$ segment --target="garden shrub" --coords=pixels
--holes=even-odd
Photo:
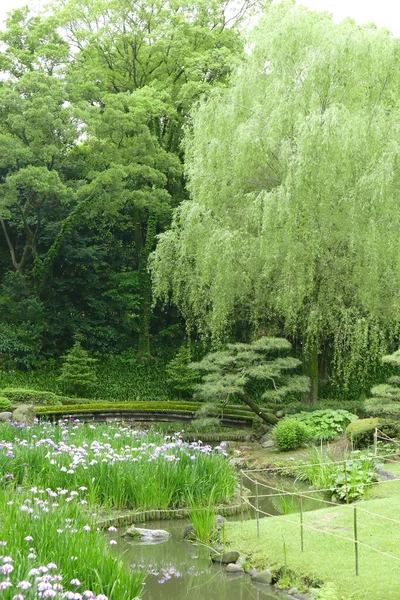
[[[68,393],[72,393],[76,396],[81,393],[91,392],[97,380],[97,376],[95,370],[95,365],[97,360],[90,357],[88,352],[83,348],[79,340],[76,340],[73,346],[66,355],[65,355],[59,380],[61,384]]]
[[[359,419],[357,416],[345,410],[340,409],[336,410],[330,409],[326,409],[322,410],[316,410],[310,413],[306,412],[302,412],[292,416],[307,425],[313,432],[313,436],[315,440],[332,440],[339,436],[346,428],[349,424]]]
[[[3,391],[4,396],[10,400],[11,404],[26,404],[43,405],[56,406],[60,404],[57,395],[52,392],[18,388],[5,388]]]
[[[312,433],[308,427],[302,422],[293,418],[285,418],[273,427],[272,432],[272,438],[280,451],[285,451],[297,449],[299,448],[308,442],[312,436]]]
[[[380,426],[380,420],[377,418],[371,418],[367,419],[360,419],[349,424],[346,429],[346,437],[351,440],[355,448],[359,449],[367,447],[373,444],[375,429]]]
[[[5,412],[9,410],[11,406],[11,403],[9,399],[5,397],[0,397],[0,412]]]

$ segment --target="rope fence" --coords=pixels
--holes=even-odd
[[[310,491],[301,491],[282,489],[253,477],[258,473],[277,473],[281,474],[285,467],[269,467],[262,469],[246,469],[240,471],[240,486],[241,520],[243,521],[244,504],[254,511],[255,516],[257,537],[260,538],[260,518],[278,519],[282,522],[288,523],[300,531],[300,550],[304,553],[305,537],[305,531],[310,530],[353,544],[354,548],[354,556],[355,574],[359,575],[359,551],[361,547],[395,561],[400,561],[400,557],[379,549],[359,539],[359,513],[400,525],[400,520],[380,514],[362,507],[359,501],[349,504],[349,494],[353,487],[381,485],[400,481],[396,479],[366,483],[360,483],[352,484],[345,481],[347,503],[340,503],[312,495],[317,494],[332,493],[332,488],[317,489]],[[352,535],[348,536],[316,527],[305,522],[303,499],[315,501],[329,507],[341,507],[352,511],[353,515],[352,524]],[[277,515],[269,512],[260,507],[260,500],[272,498],[289,497],[295,497],[298,501],[298,520],[281,515]],[[400,447],[398,443],[376,428],[374,435],[374,455],[378,455],[378,438],[387,441]],[[244,479],[250,481],[255,489],[255,494],[244,494]],[[315,466],[314,463],[303,463],[299,465],[291,465],[286,468],[292,472],[297,468],[303,468],[307,466]],[[378,457],[390,463],[399,463],[392,454]],[[326,464],[337,465],[349,463],[349,459],[333,462],[320,463],[321,467]],[[260,487],[262,492],[266,487],[270,493],[259,493]]]

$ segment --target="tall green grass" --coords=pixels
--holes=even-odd
[[[195,535],[197,540],[205,544],[211,543],[215,537],[216,533],[216,517],[214,492],[214,488],[212,488],[207,504],[200,503],[192,493],[190,493],[188,498],[190,510],[190,519],[193,526]]]

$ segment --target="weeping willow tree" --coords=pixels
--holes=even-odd
[[[233,78],[228,90],[217,90],[208,101],[197,108],[185,141],[187,177],[191,198],[176,210],[172,228],[163,234],[151,262],[155,297],[177,304],[189,325],[216,339],[223,338],[233,321],[244,318],[255,331],[261,327],[300,340],[307,373],[312,379],[309,401],[317,400],[318,357],[324,344],[335,348],[337,369],[343,380],[349,377],[349,369],[360,370],[379,360],[388,335],[397,329],[399,318],[400,260],[399,228],[400,224],[399,115],[400,43],[387,32],[372,26],[358,26],[349,19],[336,25],[329,14],[312,12],[289,1],[271,6],[251,35],[248,58]]]
[[[365,403],[366,410],[372,414],[396,417],[400,417],[400,349],[390,355],[387,355],[382,358],[382,363],[393,367],[397,374],[391,376],[386,383],[374,386],[371,391],[372,397],[367,399]]]

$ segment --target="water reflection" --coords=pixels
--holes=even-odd
[[[144,600],[210,600],[276,600],[288,597],[269,586],[257,586],[252,584],[249,577],[241,575],[227,575],[222,567],[210,563],[208,548],[181,541],[186,523],[182,521],[162,521],[158,522],[147,523],[145,527],[157,529],[167,529],[172,535],[170,539],[156,545],[143,543],[127,538],[118,537],[118,543],[116,547],[121,554],[122,559],[128,563],[132,568],[139,569],[147,574],[145,586]]]

